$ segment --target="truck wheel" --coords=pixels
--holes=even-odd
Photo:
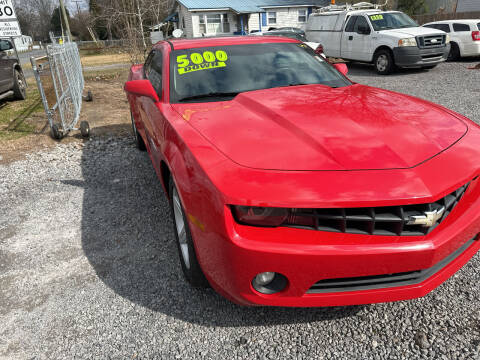
[[[374,63],[377,73],[381,75],[387,75],[393,72],[395,68],[394,60],[392,55],[390,51],[386,50],[380,50],[375,53],[374,59]]]
[[[138,149],[142,151],[146,151],[146,146],[141,136],[136,128],[132,112],[131,114],[132,130],[133,132],[135,143]]]
[[[13,86],[14,95],[15,99],[21,100],[25,100],[26,98],[26,86],[25,79],[22,73],[21,73],[17,70],[15,70],[14,79],[14,88]]]
[[[177,190],[172,177],[170,177],[169,185],[170,205],[174,229],[175,237],[178,249],[182,270],[186,279],[193,287],[204,288],[210,286],[203,273],[197,259],[193,241],[186,216]]]
[[[447,60],[450,61],[455,61],[459,59],[460,57],[460,50],[458,44],[457,44],[453,42],[451,44],[451,49]]]

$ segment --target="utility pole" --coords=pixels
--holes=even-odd
[[[65,9],[64,0],[59,0],[62,13],[66,29],[67,35],[67,36],[69,39],[70,42],[71,40],[71,34],[68,19],[67,14]]]

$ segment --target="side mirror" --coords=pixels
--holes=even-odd
[[[159,102],[160,100],[154,88],[149,80],[132,80],[125,83],[124,89],[127,93],[139,96],[144,96],[150,98],[155,102]]]
[[[362,24],[358,26],[357,33],[361,34],[366,35],[370,34],[370,29],[368,25]]]
[[[334,64],[334,66],[338,72],[339,71],[342,75],[346,76],[348,73],[348,68],[346,64],[344,63],[336,63],[338,64]]]

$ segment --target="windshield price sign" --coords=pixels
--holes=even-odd
[[[0,21],[0,37],[14,37],[21,36],[21,32],[19,24],[17,21]]]
[[[0,0],[0,21],[9,20],[15,20],[16,16],[12,0]]]

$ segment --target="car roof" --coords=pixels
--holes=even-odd
[[[294,39],[276,36],[230,36],[228,37],[210,37],[186,39],[172,39],[166,40],[171,46],[173,50],[181,50],[193,48],[223,46],[240,45],[258,44],[275,43],[298,43],[299,41]],[[163,43],[161,42],[157,44]]]
[[[438,24],[446,24],[459,23],[463,23],[476,24],[480,22],[480,19],[456,19],[452,20],[447,20],[430,22],[423,25]]]

